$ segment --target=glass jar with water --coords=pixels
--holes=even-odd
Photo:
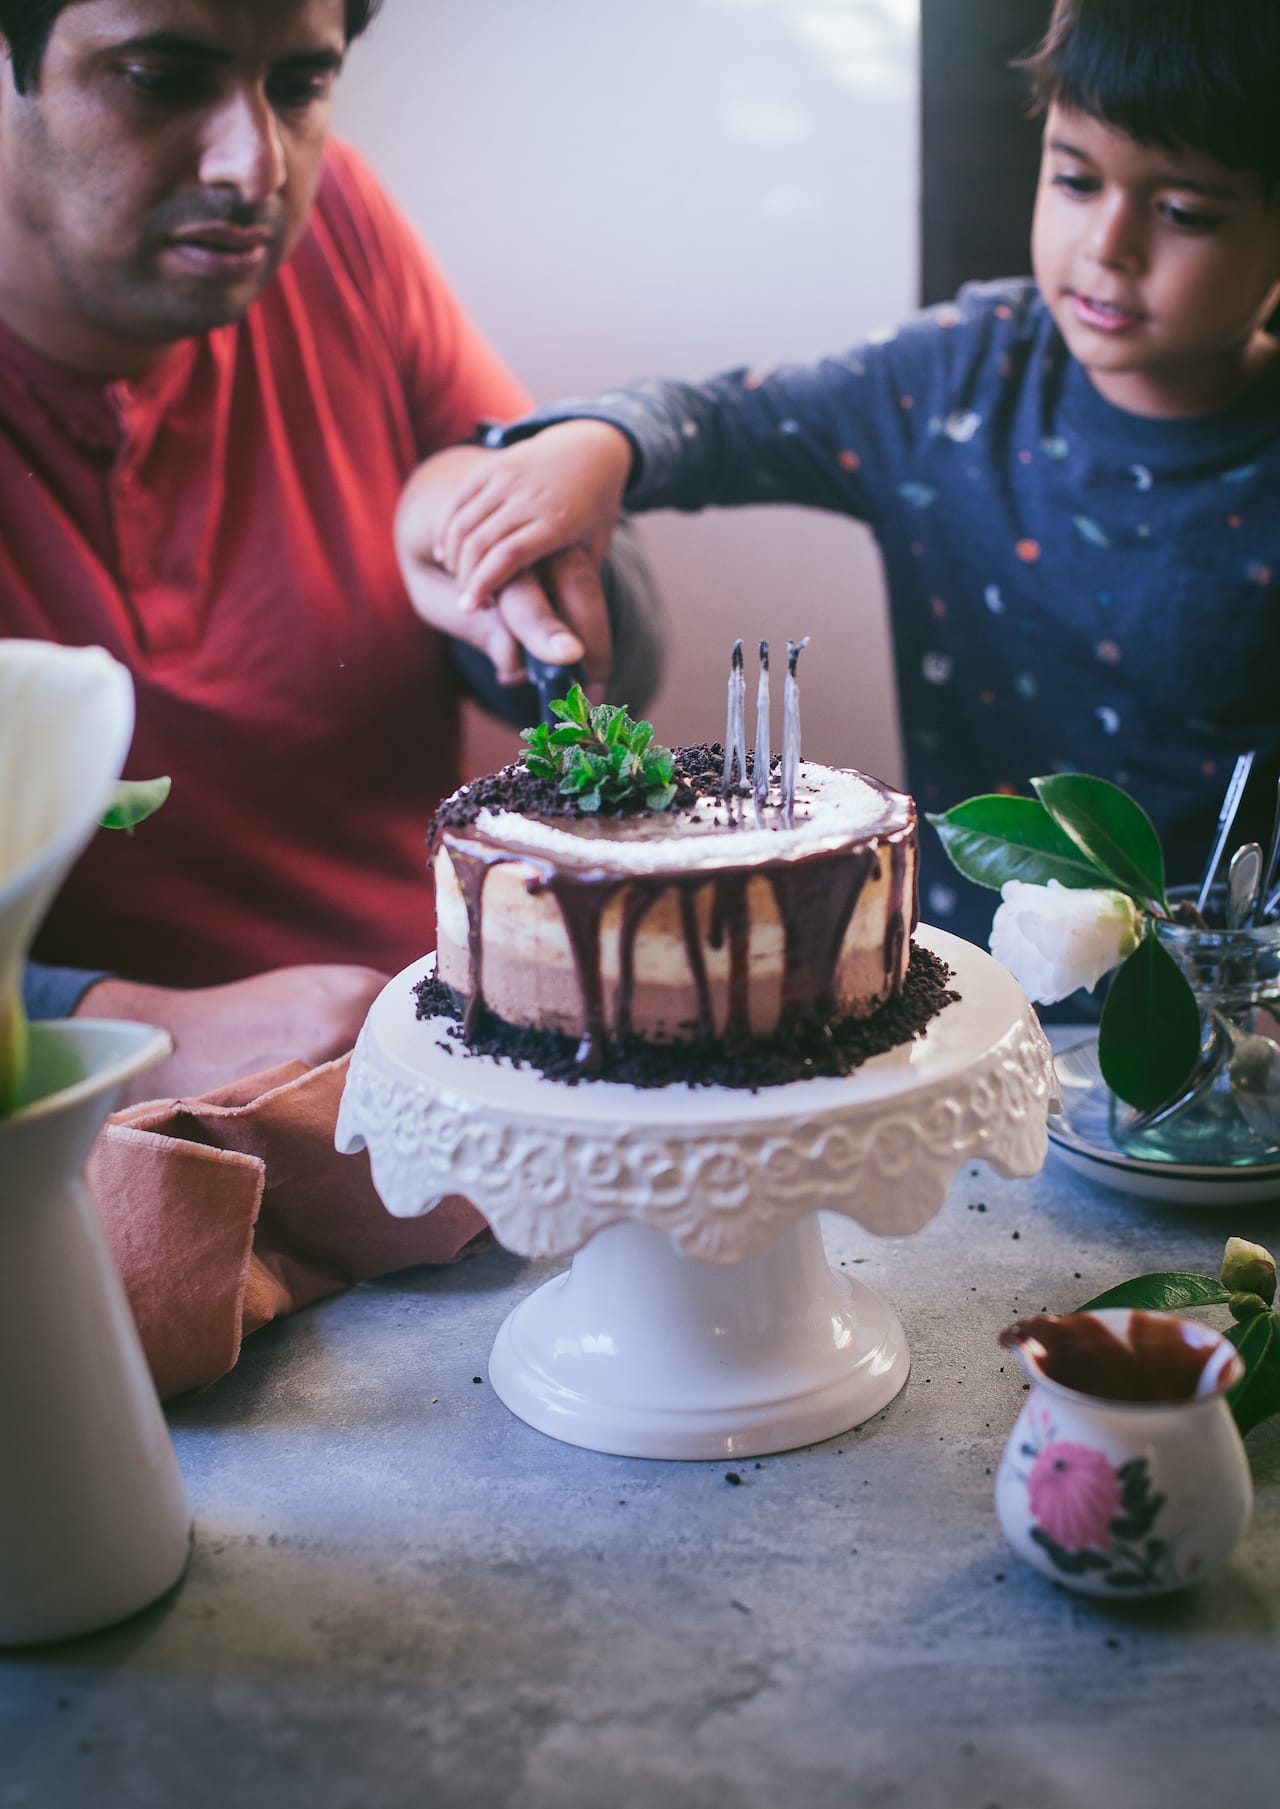
[[[1178,1095],[1153,1110],[1140,1112],[1113,1096],[1111,1102],[1111,1132],[1116,1145],[1132,1156],[1162,1163],[1241,1167],[1280,1162],[1280,917],[1230,929],[1224,927],[1225,888],[1215,888],[1205,912],[1206,928],[1182,922],[1157,923],[1160,941],[1186,974],[1200,1009],[1201,1043],[1199,1059]],[[1169,894],[1171,904],[1180,896],[1176,889]]]

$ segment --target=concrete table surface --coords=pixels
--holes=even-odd
[[[993,1475],[1024,1384],[994,1335],[1021,1312],[1068,1309],[1124,1277],[1158,1267],[1214,1270],[1228,1233],[1276,1241],[1280,1209],[1170,1208],[1121,1196],[1072,1173],[1053,1155],[1036,1180],[1003,1181],[976,1164],[958,1174],[943,1213],[915,1238],[879,1242],[843,1218],[825,1221],[829,1253],[894,1301],[915,1359],[905,1392],[860,1431],[798,1452],[736,1463],[674,1463],[605,1457],[554,1442],[509,1415],[484,1380],[490,1344],[508,1308],[556,1269],[492,1250],[454,1268],[411,1270],[362,1287],[253,1336],[233,1374],[169,1415],[197,1518],[188,1576],[167,1600],[109,1634],[26,1653],[0,1652],[0,1809],[201,1809],[264,1802],[281,1809],[405,1809],[519,1805],[521,1809],[1037,1809],[1271,1805],[1280,1767],[1280,1422],[1250,1435],[1258,1498],[1255,1523],[1227,1569],[1186,1594],[1143,1606],[1088,1602],[1022,1566],[1004,1544],[992,1504]]]

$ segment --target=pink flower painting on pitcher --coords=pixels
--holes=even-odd
[[[1108,1589],[1145,1593],[1167,1587],[1179,1579],[1168,1541],[1158,1536],[1156,1526],[1166,1502],[1163,1495],[1152,1490],[1147,1457],[1135,1457],[1117,1466],[1097,1448],[1057,1436],[1048,1409],[1032,1405],[1027,1422],[1030,1437],[1021,1445],[1019,1455],[1032,1461],[1023,1478],[1031,1520],[1030,1537],[1065,1578],[1092,1575]],[[1198,1558],[1191,1556],[1184,1567],[1187,1581],[1198,1567]]]
[[[1090,1547],[1104,1548],[1110,1543],[1110,1526],[1121,1506],[1122,1492],[1115,1469],[1102,1453],[1084,1445],[1058,1439],[1040,1448],[1027,1480],[1029,1505],[1033,1516],[1060,1548],[1073,1553]]]

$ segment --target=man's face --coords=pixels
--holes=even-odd
[[[1258,174],[1232,170],[1197,152],[1145,144],[1087,114],[1053,105],[1047,119],[1032,242],[1036,281],[1068,346],[1104,398],[1135,413],[1162,416],[1200,412],[1223,405],[1243,388],[1258,361],[1271,356],[1258,331],[1275,301],[1280,280],[1280,196],[1267,196]]]
[[[35,83],[24,96],[15,90],[7,58],[0,74],[0,315],[40,348],[84,368],[124,372],[146,366],[165,345],[239,318],[263,289],[302,233],[319,179],[334,83],[345,50],[344,0],[74,0],[57,18]]]

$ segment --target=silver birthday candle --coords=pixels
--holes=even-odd
[[[770,691],[768,642],[762,640],[759,645],[760,665],[756,704],[756,730],[753,763],[753,780],[752,789],[757,815],[762,811],[768,800],[771,755],[770,738]]]
[[[784,685],[782,763],[782,798],[784,819],[788,827],[792,826],[796,786],[800,756],[800,717],[798,685],[796,671],[799,654],[810,643],[807,635],[799,642],[787,642],[787,670]]]
[[[743,667],[743,644],[740,638],[734,643],[728,686],[727,716],[722,783],[722,790],[729,795],[735,788],[735,761],[737,769],[737,786],[745,786],[747,774],[745,728],[745,679]]]

